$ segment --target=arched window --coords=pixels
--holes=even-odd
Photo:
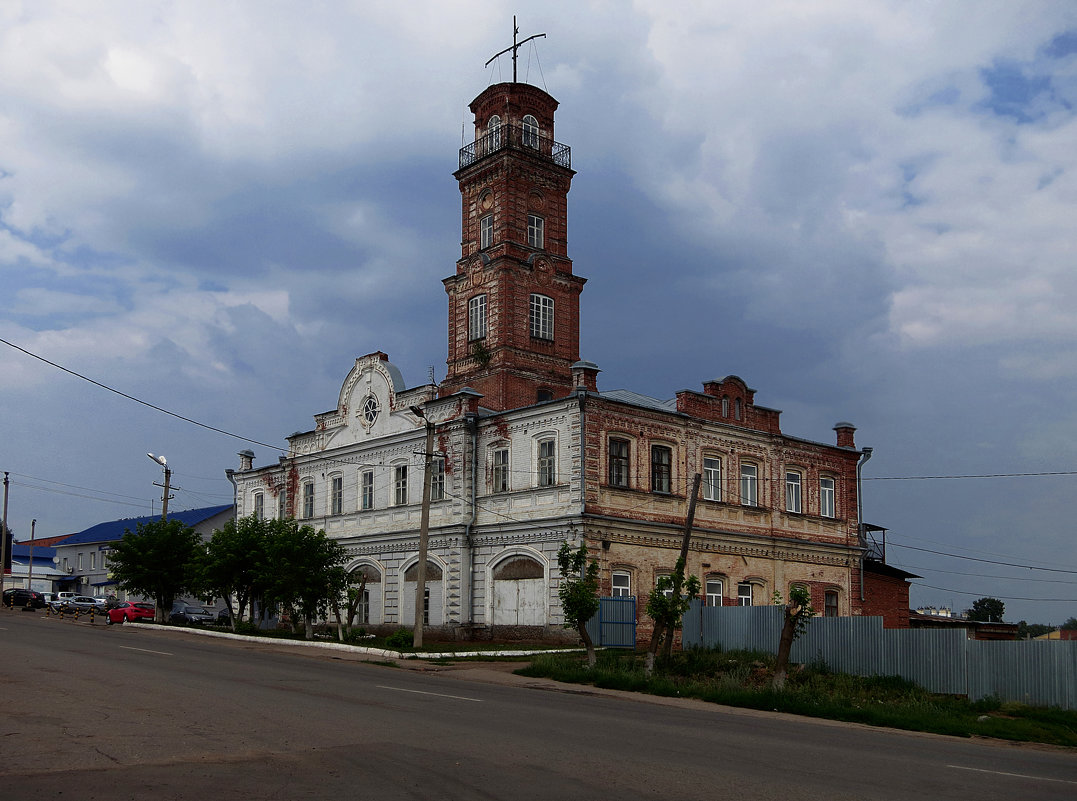
[[[302,494],[303,504],[302,506],[304,519],[309,519],[314,517],[314,485],[313,481],[306,481],[302,487]]]
[[[475,340],[485,338],[487,334],[487,320],[486,316],[487,306],[485,294],[481,294],[470,299],[468,305],[468,340]]]
[[[709,607],[719,607],[723,605],[724,583],[723,578],[718,576],[707,576],[705,582],[705,605]]]
[[[487,127],[487,141],[489,149],[492,152],[501,148],[501,118],[496,114],[490,117]]]
[[[538,149],[539,145],[539,125],[537,119],[532,115],[528,114],[523,117],[522,122],[522,144],[527,147]]]
[[[264,494],[261,492],[256,492],[253,496],[253,514],[256,519],[264,519]]]

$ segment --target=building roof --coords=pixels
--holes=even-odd
[[[33,551],[33,557],[36,562],[39,558],[51,560],[56,555],[55,548],[46,546],[37,545],[35,540],[35,545]],[[12,558],[29,559],[31,551],[28,543],[13,543],[11,547]]]
[[[100,523],[72,535],[61,543],[64,546],[87,543],[110,542],[121,539],[127,530],[136,531],[139,524],[144,524],[160,519],[159,514],[139,517],[123,519]],[[181,511],[168,514],[168,520],[177,520],[188,526],[194,526],[233,508],[232,504],[222,505]]]
[[[599,392],[600,397],[605,399],[660,411],[677,412],[676,399],[662,400],[657,399],[629,390],[619,389]]]

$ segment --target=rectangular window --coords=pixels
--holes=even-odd
[[[374,508],[374,474],[372,470],[364,470],[361,474],[360,478],[361,490],[361,508],[364,510],[370,510]]]
[[[662,590],[662,594],[667,597],[671,597],[673,593],[672,578],[671,574],[661,574],[656,576],[655,586],[657,590],[660,580],[665,579],[665,585]]]
[[[610,486],[623,487],[629,487],[629,441],[611,438],[608,442],[608,482]]]
[[[611,593],[613,597],[626,597],[631,595],[631,581],[630,574],[625,571],[615,571],[612,575],[612,580]]]
[[[431,474],[430,497],[431,502],[445,499],[445,457],[433,457],[431,463]]]
[[[833,478],[828,477],[820,478],[820,515],[824,517],[835,518],[835,483]]]
[[[839,613],[838,608],[838,592],[833,590],[829,590],[825,592],[824,599],[824,617],[837,617]]]
[[[314,487],[313,482],[308,482],[303,485],[303,518],[308,519],[314,517]]]
[[[703,462],[703,496],[706,500],[717,501],[721,501],[721,460],[714,457],[704,457]]]
[[[793,471],[786,471],[786,511],[797,513],[802,513],[802,496],[801,473]]]
[[[282,490],[278,496],[278,518],[283,520],[287,517],[286,500],[286,493]]]
[[[651,486],[652,492],[665,493],[671,493],[671,474],[672,452],[669,447],[654,444],[651,449]]]
[[[394,504],[399,506],[408,504],[408,465],[397,465],[394,469]]]
[[[84,562],[84,554],[80,552],[77,556],[77,570],[82,571]]]
[[[493,215],[485,215],[480,220],[480,248],[483,249],[490,247],[493,243]]]
[[[91,551],[90,555],[89,568],[91,571],[96,570],[96,553]]]
[[[758,506],[758,469],[756,465],[750,464],[741,464],[740,487],[741,504],[747,506]]]
[[[343,508],[343,476],[335,476],[331,478],[331,515],[338,515],[342,514]]]
[[[529,247],[540,249],[544,248],[544,218],[529,213],[528,218],[527,238]]]
[[[552,340],[554,336],[554,303],[553,299],[543,295],[534,294],[530,295],[530,337],[547,340]]]
[[[509,449],[499,449],[492,452],[492,470],[491,472],[492,492],[497,493],[509,491]]]
[[[487,334],[487,319],[486,312],[487,310],[486,295],[482,294],[474,297],[469,300],[468,309],[468,336],[469,340],[475,340],[485,338]]]
[[[254,494],[253,499],[253,514],[256,519],[264,519],[264,497],[263,493],[259,492]]]
[[[65,556],[63,559],[62,566],[64,571],[67,572],[69,567],[69,558]]]
[[[723,580],[716,578],[707,578],[705,585],[705,604],[709,607],[719,607],[723,605]]]
[[[753,585],[748,582],[743,582],[738,584],[738,604],[741,606],[753,606]]]
[[[364,624],[370,624],[370,591],[364,589],[356,607],[356,614],[357,622]]]
[[[539,441],[538,462],[538,485],[544,487],[553,486],[556,482],[556,449],[555,440],[551,439]]]

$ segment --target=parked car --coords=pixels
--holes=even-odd
[[[63,601],[63,610],[66,614],[75,612],[84,613],[92,612],[97,613],[104,613],[104,607],[98,604],[95,598],[88,596],[81,596],[77,595]]]
[[[153,620],[155,616],[155,606],[150,603],[120,602],[107,611],[107,620],[108,624],[131,622],[136,622],[142,620]]]
[[[170,623],[177,625],[200,625],[214,622],[214,615],[203,607],[189,604],[182,602],[177,602],[173,607],[170,617]]]
[[[32,590],[24,588],[12,588],[4,591],[3,596],[3,605],[11,607],[28,607],[38,609],[46,607],[46,602],[42,593]]]
[[[76,596],[76,593],[69,591],[62,591],[56,593],[54,598],[49,603],[52,608],[57,611],[63,609],[67,601]]]

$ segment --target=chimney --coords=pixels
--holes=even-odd
[[[833,427],[837,434],[837,446],[844,448],[855,449],[854,436],[856,428],[852,423],[846,422],[839,422]]]
[[[578,389],[582,389],[592,392],[597,392],[597,374],[602,370],[593,362],[581,360],[572,365],[573,385]]]
[[[248,471],[252,469],[254,455],[253,451],[246,449],[238,453],[240,460],[240,471]]]

